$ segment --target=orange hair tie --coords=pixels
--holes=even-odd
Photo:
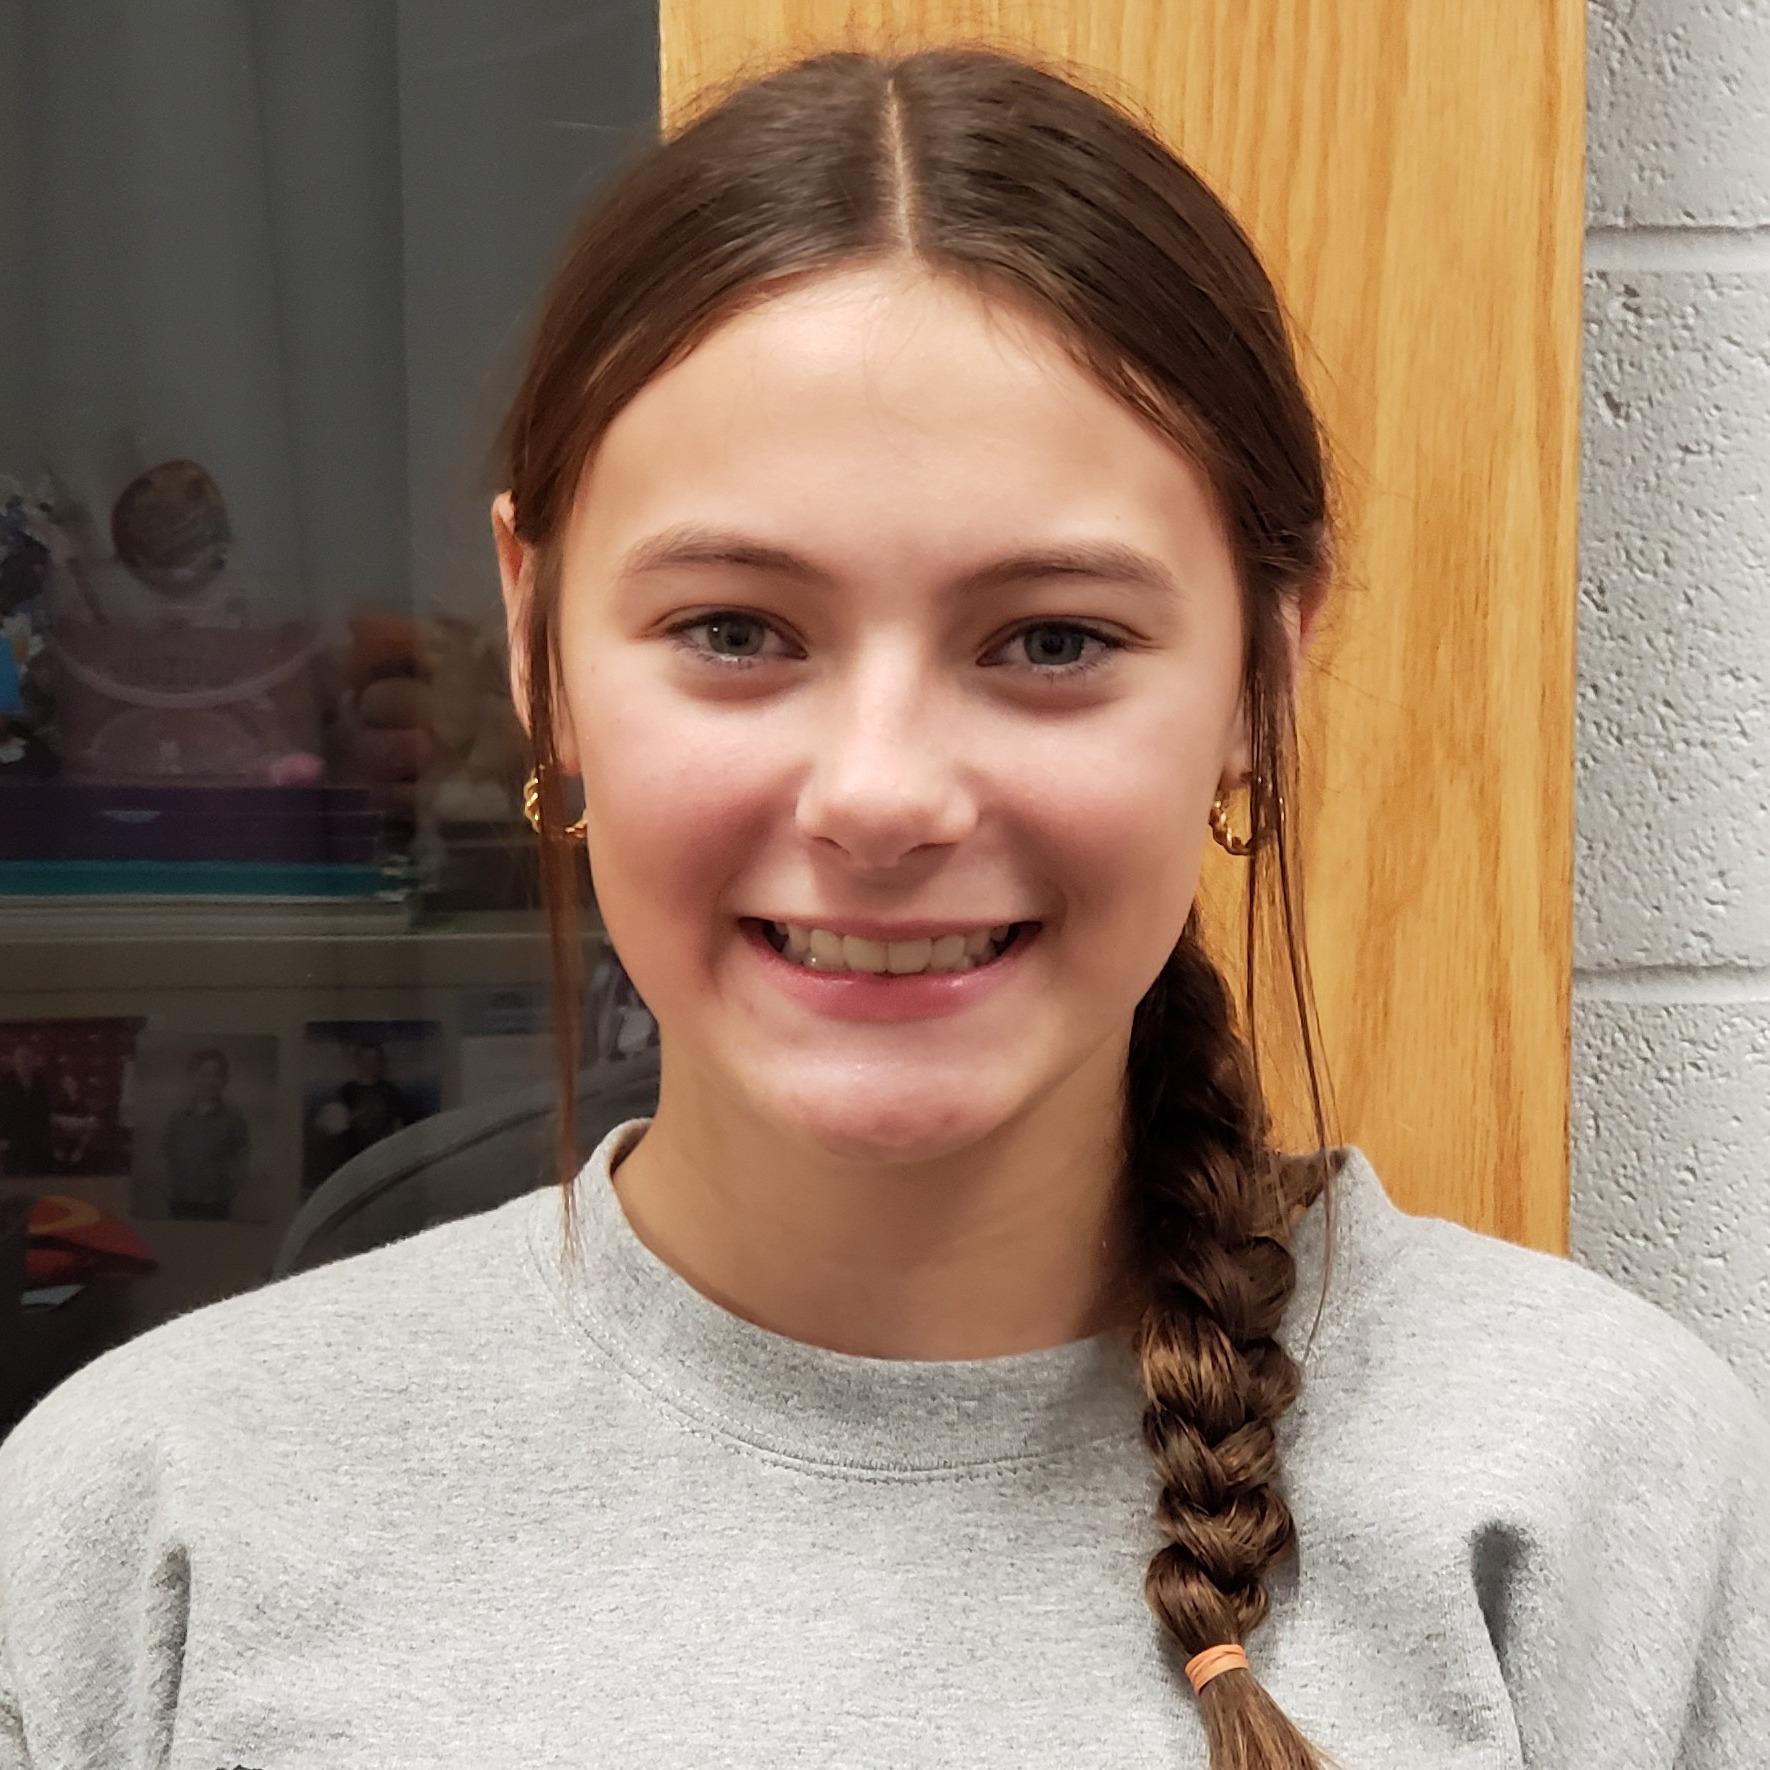
[[[1187,1661],[1184,1670],[1196,1693],[1212,1678],[1231,1668],[1251,1669],[1244,1648],[1236,1643],[1224,1643],[1205,1649]]]

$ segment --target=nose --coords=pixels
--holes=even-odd
[[[976,797],[963,766],[958,711],[943,704],[932,672],[916,656],[914,647],[902,637],[897,643],[882,642],[850,670],[836,674],[825,685],[807,734],[809,754],[795,817],[801,834],[816,845],[840,847],[859,871],[888,871],[917,850],[953,845],[977,823]]]

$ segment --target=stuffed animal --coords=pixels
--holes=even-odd
[[[501,630],[457,617],[362,616],[351,621],[349,650],[343,666],[339,772],[377,787],[385,801],[415,817],[439,824],[510,821],[519,815],[519,790],[525,769],[526,741],[509,699]]]

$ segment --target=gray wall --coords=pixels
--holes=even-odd
[[[1770,1406],[1770,8],[1756,0],[1594,0],[1589,9],[1589,114],[1575,880],[1572,1253],[1676,1314],[1719,1351]]]

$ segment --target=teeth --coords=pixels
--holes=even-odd
[[[886,943],[845,935],[839,942],[839,948],[848,969],[873,973],[883,973],[887,967],[888,949]],[[817,936],[813,933],[814,943]]]
[[[933,940],[925,938],[908,942],[890,943],[886,946],[886,969],[895,974],[908,974],[928,969],[935,944]]]
[[[939,971],[945,971],[969,968],[967,962],[968,956],[967,936],[954,933],[943,936],[932,942],[930,968]]]
[[[1013,925],[1006,924],[938,937],[890,943],[839,934],[798,924],[770,924],[778,936],[784,936],[784,956],[813,968],[899,975],[963,971],[988,962]]]

